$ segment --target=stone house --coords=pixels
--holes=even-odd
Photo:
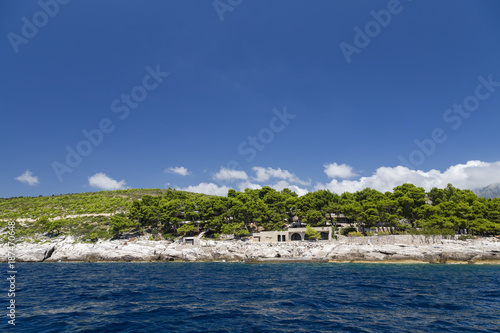
[[[303,241],[308,239],[306,232],[306,228],[289,228],[288,230],[282,231],[262,231],[258,233],[253,233],[253,240],[256,242],[265,242],[269,243],[280,242]],[[320,232],[321,238],[320,240],[331,241],[333,238],[332,227],[311,227],[316,231]]]

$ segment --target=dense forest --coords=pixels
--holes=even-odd
[[[288,189],[277,191],[269,187],[256,190],[247,189],[243,192],[229,190],[227,197],[195,195],[171,190],[163,196],[143,196],[142,200],[133,200],[128,216],[124,218],[123,224],[132,222],[145,227],[151,227],[163,233],[195,233],[205,229],[213,233],[223,233],[227,230],[234,230],[235,234],[244,235],[256,230],[280,230],[297,221],[313,226],[337,225],[332,215],[338,216],[342,214],[356,227],[366,233],[383,228],[396,233],[416,232],[446,234],[464,233],[480,235],[500,234],[500,198],[490,199],[480,198],[468,190],[461,190],[449,185],[444,189],[434,188],[428,192],[411,184],[405,184],[394,188],[393,192],[382,193],[369,188],[353,193],[345,193],[338,195],[325,190],[312,192],[300,197]]]
[[[230,189],[226,197],[204,195],[169,189],[165,190],[124,190],[49,197],[0,199],[0,220],[26,219],[19,226],[19,234],[28,236],[35,233],[62,234],[72,234],[84,240],[117,237],[125,233],[148,233],[154,239],[174,238],[180,235],[195,235],[201,232],[207,237],[218,237],[222,234],[233,234],[237,236],[246,236],[256,231],[267,230],[281,230],[296,224],[315,226],[331,226],[336,232],[348,235],[397,234],[401,233],[495,235],[500,234],[500,198],[480,198],[468,190],[461,190],[449,185],[443,189],[434,188],[428,192],[411,184],[404,184],[384,193],[369,188],[353,193],[344,193],[340,195],[324,190],[315,191],[300,197],[288,189],[278,191],[269,187],[241,192]],[[337,220],[340,215],[351,225],[340,230]],[[71,216],[93,213],[97,216]]]

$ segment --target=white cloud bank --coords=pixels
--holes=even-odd
[[[261,189],[262,187],[261,185],[253,183],[249,181],[245,181],[240,183],[239,182],[238,187],[239,191],[243,191],[247,188],[254,190],[255,189]]]
[[[217,184],[211,183],[200,183],[200,184],[183,188],[176,188],[179,190],[197,193],[201,193],[210,195],[225,196],[226,196],[230,187],[224,186],[218,186]]]
[[[411,170],[406,167],[401,166],[393,167],[380,167],[370,177],[362,177],[358,180],[347,180],[339,181],[335,178],[329,183],[325,184],[319,183],[315,186],[315,190],[322,189],[327,189],[333,192],[340,194],[344,192],[356,192],[368,187],[383,192],[390,191],[395,187],[405,183],[411,183],[419,187],[429,190],[434,187],[443,188],[449,183],[458,188],[465,189],[477,189],[495,183],[500,183],[500,162],[491,163],[479,161],[470,161],[465,164],[458,164],[450,167],[443,172],[434,169],[427,172],[420,170]],[[325,166],[325,174],[326,172],[327,166]]]
[[[197,193],[201,193],[210,195],[227,196],[228,190],[232,188],[238,191],[243,192],[246,188],[253,189],[260,189],[264,186],[257,184],[252,183],[249,181],[244,181],[239,183],[236,187],[220,186],[216,184],[212,183],[202,183],[182,188],[176,188],[179,190]],[[283,180],[273,185],[265,185],[275,189],[279,191],[283,190],[284,188],[288,188],[292,191],[296,192],[300,196],[307,194],[309,192],[307,189],[301,188],[295,185],[290,185],[287,181]]]
[[[23,183],[27,184],[31,186],[37,185],[39,182],[39,181],[38,177],[34,176],[33,175],[31,171],[27,170],[23,173],[23,174],[15,178],[17,180]]]
[[[324,166],[325,170],[324,171],[326,175],[330,178],[335,178],[346,179],[351,178],[357,176],[353,171],[352,167],[346,164],[342,164],[340,165],[336,163],[331,163],[333,164],[325,164]]]
[[[190,173],[187,168],[180,166],[182,167],[170,167],[166,169],[165,168],[165,172],[170,173],[174,173],[182,176],[186,176],[190,174]]]
[[[390,191],[395,187],[408,182],[428,190],[434,187],[445,188],[449,182],[460,189],[475,189],[484,187],[494,183],[500,183],[500,162],[491,163],[479,161],[469,161],[469,162],[452,166],[443,172],[436,170],[425,171],[419,170],[411,170],[404,166],[390,167],[380,167],[370,176],[354,180],[344,179],[356,176],[351,166],[345,164],[339,165],[335,163],[324,165],[324,171],[327,176],[333,178],[328,184],[317,183],[313,190],[327,189],[338,194],[346,192],[356,192],[369,187],[383,192]],[[221,186],[214,183],[204,183],[177,189],[187,191],[214,195],[225,196],[230,188],[241,191],[247,188],[254,189],[259,189],[266,185],[279,191],[287,188],[302,196],[310,191],[309,182],[302,181],[292,173],[286,170],[258,167],[251,168],[255,173],[255,177],[250,178],[245,171],[231,170],[223,168],[215,175],[214,179],[222,181],[231,181],[235,182],[234,186]],[[275,184],[272,179],[278,180]],[[341,181],[337,178],[345,178]],[[301,184],[305,186],[296,185]]]
[[[289,182],[296,183],[303,185],[310,185],[312,181],[303,181],[299,179],[296,175],[292,173],[287,170],[282,170],[281,168],[275,169],[268,167],[269,168],[259,167],[253,167],[252,170],[256,173],[255,180],[258,182],[267,182],[271,178],[276,178],[289,181]]]
[[[96,174],[90,177],[88,177],[89,185],[93,187],[99,188],[103,190],[115,190],[124,189],[126,188],[126,184],[125,180],[117,181],[107,176],[106,174],[102,173],[96,173]]]
[[[287,181],[283,180],[284,181],[279,181],[279,182],[273,185],[271,185],[269,186],[275,189],[275,190],[280,191],[284,189],[285,188],[287,188],[296,193],[297,193],[298,196],[302,196],[310,192],[307,189],[301,188],[296,185],[290,185]]]
[[[244,171],[228,169],[221,167],[221,169],[214,176],[214,180],[225,181],[246,180],[248,179],[248,174]]]

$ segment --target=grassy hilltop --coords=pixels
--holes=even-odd
[[[36,219],[42,216],[47,216],[50,218],[61,217],[68,215],[100,213],[113,213],[127,209],[129,204],[135,199],[139,199],[144,195],[162,195],[168,190],[162,189],[131,189],[125,190],[93,192],[69,194],[47,196],[0,198],[0,219]]]
[[[134,200],[141,199],[144,195],[161,196],[166,193],[167,189],[130,189],[126,190],[91,192],[48,196],[0,198],[0,228],[5,228],[8,221],[17,220],[16,232],[18,236],[31,238],[36,240],[38,235],[45,234],[52,236],[56,234],[63,234],[72,235],[82,240],[105,239],[112,237],[112,217],[118,214],[127,215],[131,204]],[[50,222],[56,222],[51,225],[59,228],[54,229],[52,234],[47,229],[51,227]]]
[[[195,235],[205,231],[205,236],[218,238],[222,234],[233,234],[237,236],[246,236],[256,230],[281,230],[293,223],[315,226],[331,226],[334,230],[350,236],[396,233],[414,233],[450,235],[460,233],[479,235],[500,235],[500,198],[482,198],[468,190],[461,190],[449,185],[443,189],[434,188],[428,192],[411,184],[404,184],[385,194],[369,188],[356,192],[339,195],[323,190],[309,193],[301,197],[288,189],[277,191],[269,187],[256,190],[247,189],[243,192],[229,190],[227,197],[211,196],[167,189],[137,189],[71,194],[52,196],[5,198],[0,199],[0,226],[3,230],[3,242],[7,239],[6,228],[8,221],[16,220],[17,240],[23,238],[36,243],[60,235],[72,235],[81,241],[94,241],[116,237],[126,234],[147,234],[153,239],[172,239],[181,235]]]

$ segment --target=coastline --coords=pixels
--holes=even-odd
[[[332,241],[304,241],[273,243],[262,243],[239,240],[216,241],[212,240],[201,240],[198,246],[166,241],[153,241],[145,239],[102,241],[95,243],[77,243],[72,236],[58,238],[45,243],[18,243],[15,249],[16,262],[166,262],[170,261],[181,262],[221,262],[269,263],[304,262],[359,263],[386,263],[409,264],[437,263],[458,264],[500,264],[500,241],[493,237],[464,240],[448,239],[441,236],[405,235],[391,235],[387,236],[357,237],[345,237]],[[6,262],[8,257],[8,245],[3,243],[0,247],[0,262]]]

